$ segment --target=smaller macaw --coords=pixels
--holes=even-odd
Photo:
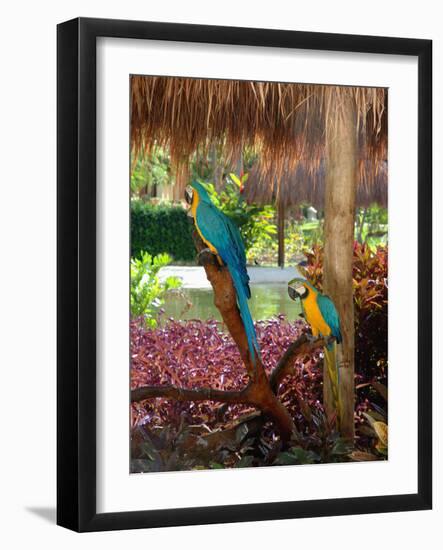
[[[330,297],[319,292],[308,280],[300,278],[295,278],[288,283],[288,292],[290,299],[295,300],[300,299],[304,318],[311,327],[312,333],[314,337],[320,336],[326,339],[328,342],[324,349],[324,356],[332,388],[335,403],[338,414],[337,418],[339,425],[341,413],[341,404],[339,394],[339,370],[337,361],[336,346],[342,342],[342,337],[340,325],[340,319],[334,304]]]
[[[248,305],[248,300],[251,296],[249,285],[249,278],[246,267],[246,257],[244,245],[239,231],[233,221],[217,208],[213,203],[205,187],[201,183],[194,181],[185,189],[185,199],[190,206],[189,213],[193,218],[195,226],[201,238],[212,253],[216,255],[220,265],[226,265],[231,276],[236,293],[237,301],[247,338],[249,353],[254,366],[256,363],[256,358],[261,356],[253,322]]]

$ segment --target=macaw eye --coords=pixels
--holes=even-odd
[[[302,285],[300,286],[295,288],[295,291],[301,296],[303,296],[305,294],[306,290],[306,288]]]
[[[185,198],[186,202],[190,205],[192,204],[194,190],[193,189],[191,186],[187,186],[185,189]]]

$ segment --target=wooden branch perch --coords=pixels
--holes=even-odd
[[[214,304],[220,312],[221,316],[237,346],[249,376],[253,378],[255,374],[255,370],[250,357],[247,339],[237,302],[236,293],[231,276],[227,268],[219,264],[217,258],[208,250],[195,230],[193,234],[194,243],[198,252],[197,262],[204,267],[208,281],[210,282],[214,292]]]
[[[295,342],[291,343],[272,372],[269,381],[271,387],[273,392],[277,393],[280,384],[286,376],[292,372],[295,363],[297,359],[312,352],[315,349],[326,346],[326,342],[323,338],[319,338],[313,341],[306,334],[302,334]]]

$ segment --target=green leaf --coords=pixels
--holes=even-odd
[[[289,452],[282,452],[280,453],[279,453],[275,461],[274,460],[274,465],[289,465],[300,464],[300,463],[297,457],[293,454]]]
[[[381,443],[384,447],[387,447],[388,441],[388,427],[386,423],[380,421],[376,421],[373,425],[374,430]]]
[[[386,402],[388,398],[387,393],[387,388],[385,385],[375,381],[374,382],[373,380],[372,385],[383,398]]]
[[[292,447],[289,452],[280,452],[277,458],[273,464],[282,465],[311,464],[315,463],[320,461],[320,457],[312,451],[307,451],[299,447]]]
[[[339,438],[335,442],[332,448],[331,454],[340,456],[347,455],[351,452],[353,447],[347,442],[343,439]]]
[[[244,440],[248,433],[248,427],[246,423],[241,423],[238,427],[235,432],[235,438],[237,443],[239,444]]]
[[[233,173],[230,173],[229,175],[232,181],[233,181],[240,189],[242,185],[242,181]]]
[[[130,294],[131,312],[132,316],[136,317],[143,316],[147,328],[153,328],[157,325],[156,316],[159,309],[163,304],[165,295],[170,289],[176,289],[181,287],[182,283],[180,279],[176,277],[168,277],[165,281],[161,282],[158,276],[160,269],[165,266],[171,261],[171,257],[167,254],[163,253],[153,256],[145,251],[141,251],[139,258],[132,258],[130,266],[131,280],[131,289]]]
[[[235,465],[236,468],[243,468],[252,467],[254,459],[255,458],[251,455],[244,455]]]

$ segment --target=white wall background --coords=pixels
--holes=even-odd
[[[423,512],[315,519],[78,535],[55,526],[55,197],[56,92],[55,81],[56,53],[55,24],[77,16],[101,17],[290,29],[299,30],[430,38],[434,40],[434,144],[435,282],[442,276],[440,241],[442,222],[438,215],[443,203],[442,188],[443,165],[440,154],[443,148],[442,116],[443,78],[443,34],[439,2],[430,0],[394,2],[376,0],[360,4],[352,0],[317,0],[311,3],[279,0],[270,2],[227,0],[220,2],[171,0],[160,2],[70,0],[58,3],[41,0],[40,2],[18,1],[5,4],[1,12],[0,159],[0,250],[2,262],[0,277],[1,360],[0,365],[0,525],[0,541],[7,548],[23,548],[29,545],[46,548],[95,548],[99,545],[112,549],[123,545],[215,549],[241,545],[263,549],[275,545],[336,549],[438,546],[432,542],[441,540],[443,490],[438,465],[443,461],[441,427],[443,408],[439,400],[442,388],[440,343],[436,341],[434,352],[435,468],[435,510]],[[443,305],[441,292],[436,286],[434,297],[435,311]],[[441,333],[441,320],[434,317],[435,340]]]

